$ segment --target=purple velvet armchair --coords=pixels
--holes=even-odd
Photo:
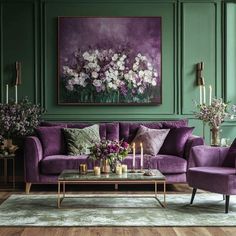
[[[223,194],[223,199],[225,199],[225,213],[228,213],[229,207],[229,203],[230,195],[236,195],[236,164],[235,162],[236,152],[230,153],[232,150],[232,145],[230,148],[224,147],[218,147],[202,146],[200,147],[193,147],[191,150],[188,164],[187,179],[188,184],[193,188],[190,204],[192,204],[196,193],[197,189],[200,189],[216,193]]]
[[[187,120],[179,120],[177,121],[147,122],[124,122],[102,123],[99,124],[100,137],[103,138],[113,140],[123,140],[131,143],[141,124],[153,129],[170,128],[171,129],[159,153],[151,158],[151,169],[159,169],[166,177],[168,183],[186,183],[186,177],[187,165],[189,153],[192,147],[198,145],[203,145],[203,138],[191,135],[193,129],[187,126]],[[62,129],[63,127],[72,128],[83,128],[92,125],[91,123],[47,123],[42,123],[42,126],[38,128],[38,136],[28,136],[25,141],[25,172],[26,192],[29,193],[31,184],[56,184],[58,176],[64,169],[78,169],[80,164],[87,162],[87,155],[69,156],[66,151]],[[132,154],[130,154],[124,159],[123,163],[128,165],[128,169],[132,167]],[[140,168],[140,154],[136,154],[136,168]],[[93,168],[92,163],[87,163],[89,170]],[[148,167],[144,162],[144,168]]]

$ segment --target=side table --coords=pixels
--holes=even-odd
[[[12,163],[12,187],[13,191],[15,188],[15,154],[6,155],[0,154],[0,160],[3,161],[4,177],[4,183],[6,186],[9,182],[8,169],[8,162],[11,161]]]

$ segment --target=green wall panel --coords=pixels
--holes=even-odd
[[[119,3],[106,3],[92,4],[88,3],[78,4],[68,4],[46,3],[43,8],[44,10],[44,18],[45,26],[44,30],[45,48],[45,53],[44,84],[44,102],[45,106],[48,111],[48,116],[65,117],[65,112],[71,117],[84,119],[93,117],[95,119],[100,119],[109,118],[112,116],[118,119],[125,119],[129,116],[137,119],[148,118],[153,118],[163,114],[170,115],[175,113],[175,80],[176,80],[174,68],[175,62],[174,54],[175,44],[174,28],[175,10],[175,4],[171,3],[147,3],[143,4]],[[57,71],[57,16],[115,16],[119,17],[126,16],[162,16],[162,68],[163,104],[159,106],[78,106],[58,106],[56,101]]]
[[[36,86],[35,82],[37,78],[36,71],[35,62],[35,54],[37,46],[35,44],[36,40],[35,39],[34,11],[34,2],[4,2],[2,5],[2,27],[1,31],[2,47],[2,74],[3,100],[5,103],[5,85],[9,83],[9,98],[15,99],[14,90],[14,85],[16,76],[15,67],[15,62],[19,60],[22,64],[22,85],[18,89],[18,100],[27,95],[31,100],[36,101],[37,92],[35,91]]]

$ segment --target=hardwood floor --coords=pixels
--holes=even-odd
[[[0,227],[0,236],[116,236],[114,235],[125,236],[164,236],[230,236],[236,235],[236,227]],[[172,186],[170,191],[174,193],[185,192],[190,192],[190,190],[187,186],[181,185],[175,185],[174,187]],[[0,192],[0,204],[14,192],[5,192]],[[50,192],[34,191],[33,193],[37,194],[48,193],[52,193]],[[25,194],[22,190],[13,193],[21,194]]]

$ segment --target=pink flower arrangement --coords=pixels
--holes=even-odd
[[[128,143],[123,141],[114,141],[102,139],[100,142],[96,143],[91,147],[90,148],[90,153],[88,157],[90,159],[100,161],[104,160],[108,160],[109,164],[111,165],[117,162],[121,162],[128,154],[130,149]]]

